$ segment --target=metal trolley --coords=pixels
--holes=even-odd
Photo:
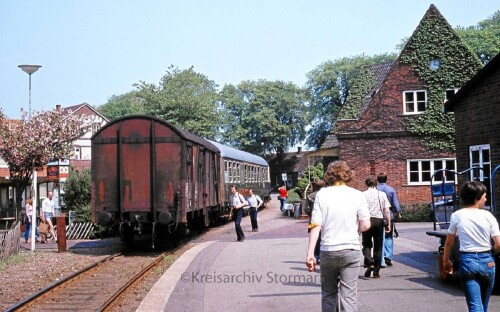
[[[444,281],[451,281],[454,274],[459,271],[460,248],[458,237],[456,237],[450,254],[450,259],[453,264],[453,274],[444,271],[443,258],[444,247],[451,214],[459,208],[459,204],[457,188],[455,181],[458,176],[463,176],[464,181],[470,180],[471,175],[469,173],[474,170],[484,170],[480,167],[473,167],[460,172],[446,169],[436,170],[431,178],[431,207],[433,211],[434,222],[433,223],[434,230],[426,232],[427,235],[438,237],[439,241],[438,253],[439,257],[438,263],[440,279]],[[490,182],[487,186],[491,195],[491,201],[487,201],[487,204],[484,209],[491,211],[500,223],[500,214],[496,214],[496,203],[494,178],[496,173],[500,170],[500,165],[497,165],[491,172]],[[500,289],[500,256],[496,254],[495,258],[497,273],[496,271],[495,292],[498,293]],[[441,183],[432,183],[435,177],[440,177]]]

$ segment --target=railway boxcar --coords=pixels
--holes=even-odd
[[[170,241],[175,244],[179,241],[181,234],[190,229],[198,229],[212,224],[216,225],[228,217],[229,184],[235,184],[244,190],[252,187],[258,195],[266,193],[270,185],[268,164],[261,157],[213,142],[204,139],[167,122],[150,116],[130,116],[112,121],[101,128],[92,138],[92,221],[116,230],[127,245],[131,245],[137,236],[145,234],[150,235],[153,249],[158,241]]]
[[[213,144],[204,139],[162,120],[147,116],[130,116],[110,122],[100,129],[92,138],[92,220],[104,226],[115,226],[122,238],[128,245],[132,243],[135,235],[151,234],[153,249],[157,239],[167,237],[177,243],[180,233],[193,226],[208,226],[211,215],[218,215],[223,201],[220,197],[220,152]]]

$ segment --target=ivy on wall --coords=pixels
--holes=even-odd
[[[361,71],[359,75],[356,79],[352,87],[349,91],[349,95],[339,114],[338,119],[354,119],[358,118],[361,111],[365,102],[366,97],[375,83],[375,78],[373,74],[367,69],[369,68],[365,66]]]
[[[476,57],[436,9],[435,11],[429,10],[405,46],[400,56],[401,64],[410,65],[414,73],[419,77],[421,82],[427,89],[427,106],[424,114],[408,116],[406,120],[409,131],[420,136],[423,140],[423,144],[429,148],[450,151],[454,151],[454,115],[449,113],[442,113],[446,89],[462,87],[481,67],[480,60]],[[438,67],[431,68],[430,63],[436,59],[439,63]]]

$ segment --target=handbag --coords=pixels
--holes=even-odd
[[[38,226],[39,232],[42,234],[47,234],[49,229],[49,224],[45,221],[41,221]]]

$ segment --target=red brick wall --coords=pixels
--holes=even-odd
[[[368,108],[364,111],[359,120],[343,121],[337,121],[337,137],[339,141],[339,158],[346,161],[354,169],[355,177],[350,185],[361,190],[367,189],[364,183],[365,178],[370,175],[375,175],[381,172],[386,172],[388,176],[388,184],[395,188],[401,204],[424,203],[430,203],[430,185],[409,185],[407,174],[407,159],[425,159],[454,158],[456,154],[437,151],[430,151],[422,144],[421,140],[406,129],[406,119],[413,116],[403,115],[403,91],[425,89],[411,71],[410,67],[396,63],[393,69],[388,75],[385,82],[372,100]]]

